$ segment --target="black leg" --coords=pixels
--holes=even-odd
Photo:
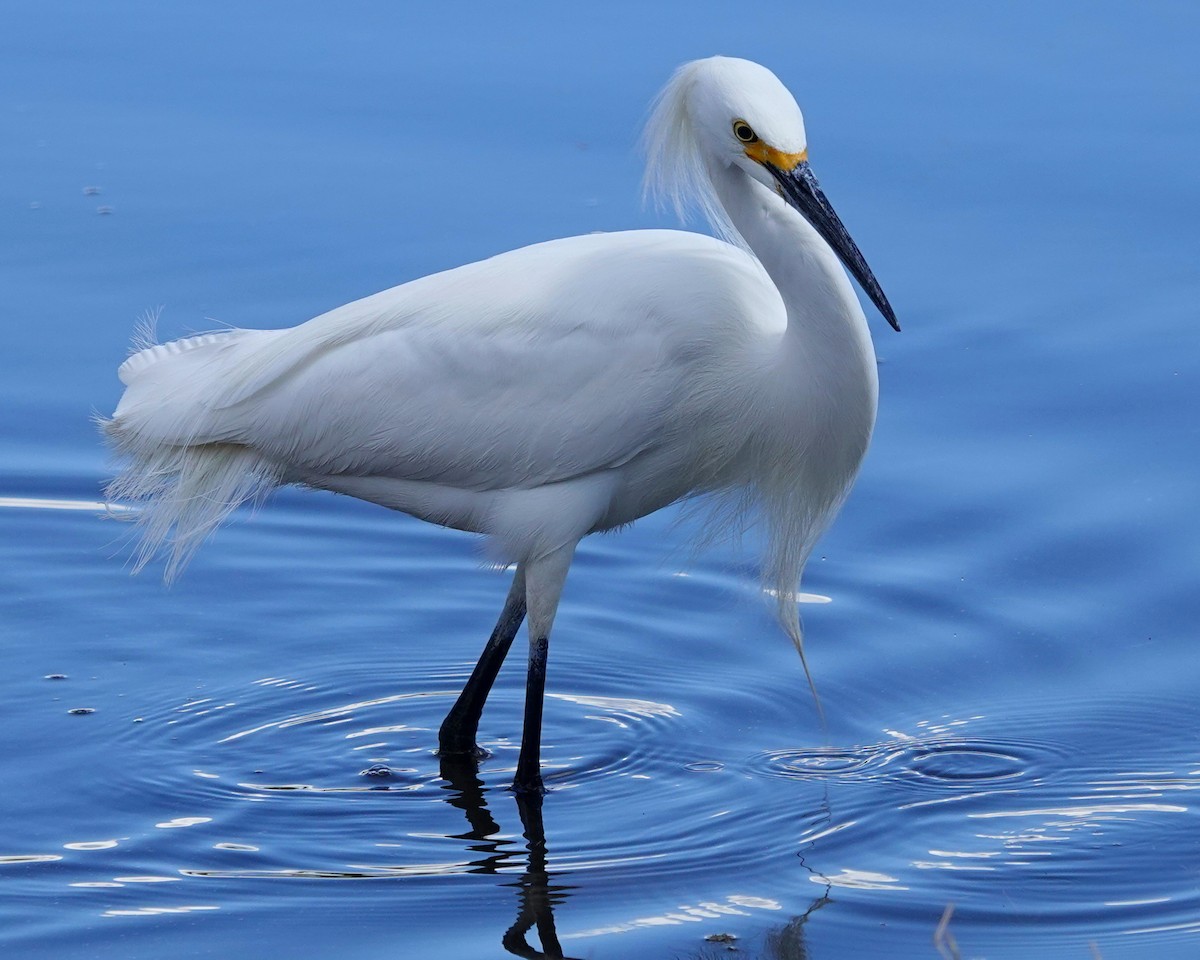
[[[513,785],[514,791],[520,794],[543,795],[545,790],[540,773],[540,744],[548,646],[548,637],[531,637],[527,678],[523,733],[516,774]]]
[[[480,717],[487,698],[502,664],[526,614],[526,598],[523,568],[518,567],[502,613],[484,650],[457,700],[444,719],[439,732],[439,754],[443,756],[462,756],[483,757],[488,754],[476,745],[476,738]]]
[[[528,630],[530,643],[522,740],[513,787],[514,793],[541,797],[546,792],[540,772],[541,731],[549,638],[566,577],[577,542],[570,541],[547,552],[530,558],[519,569],[525,570],[529,621]]]

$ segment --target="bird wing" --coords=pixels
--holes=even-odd
[[[783,306],[753,259],[725,243],[675,231],[641,231],[554,240],[409,283],[342,307],[287,331],[236,331],[154,348],[158,356],[134,355],[121,370],[130,387],[122,406],[127,414],[156,402],[154,415],[178,443],[225,441],[245,444],[288,468],[319,475],[381,476],[477,490],[537,486],[617,466],[678,435],[686,419],[703,415],[696,397],[721,376],[740,343],[780,318]],[[175,392],[143,390],[138,402],[138,381],[176,384]],[[746,304],[748,287],[765,305],[751,322]]]

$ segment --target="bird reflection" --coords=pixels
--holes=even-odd
[[[501,943],[509,953],[519,957],[549,960],[573,960],[563,953],[556,933],[553,909],[568,897],[573,887],[551,883],[552,876],[547,869],[547,852],[542,814],[542,795],[516,793],[515,798],[526,842],[526,869],[515,885],[519,891],[517,918],[502,936]],[[484,787],[475,758],[462,756],[445,756],[440,759],[441,775],[450,794],[447,799],[450,805],[462,810],[470,830],[455,837],[469,842],[468,849],[484,855],[470,864],[477,873],[497,873],[517,858],[510,841],[499,839],[500,827],[487,806]],[[542,948],[531,946],[528,938],[535,929]]]
[[[788,922],[767,932],[765,936],[761,953],[755,955],[761,960],[813,960],[805,936],[805,927],[812,914],[832,901],[828,886],[824,893],[815,899],[804,912],[791,918]],[[690,955],[694,960],[717,960],[721,957],[733,955],[747,957],[743,947],[730,944],[723,947],[707,946],[703,951]],[[725,943],[725,938],[719,935],[707,938],[714,943]]]
[[[513,794],[523,828],[526,849],[522,851],[502,835],[501,827],[487,806],[485,789],[476,758],[461,755],[440,757],[440,773],[448,793],[447,802],[464,813],[470,829],[453,837],[465,841],[470,851],[481,855],[469,864],[473,873],[497,874],[524,860],[526,870],[514,885],[518,890],[517,918],[501,937],[502,946],[509,954],[533,960],[573,960],[564,954],[556,932],[554,908],[566,901],[575,887],[551,882],[554,876],[547,870],[547,848],[542,814],[543,798],[540,794],[519,793]],[[803,912],[765,935],[761,960],[812,960],[805,938],[805,926],[813,914],[832,901],[832,886],[800,856],[800,866],[825,887]],[[712,960],[717,955],[711,946],[695,956],[697,960]],[[535,930],[541,949],[530,944],[529,935]]]
[[[813,901],[804,913],[794,917],[787,923],[767,934],[765,945],[766,949],[764,960],[810,960],[811,956],[804,935],[804,928],[812,914],[830,902],[830,889],[827,885],[824,893]]]

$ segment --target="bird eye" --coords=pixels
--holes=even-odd
[[[738,119],[733,122],[733,131],[736,137],[742,142],[747,144],[757,142],[759,138],[748,124],[743,120]]]

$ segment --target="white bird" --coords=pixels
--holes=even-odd
[[[495,559],[517,565],[505,607],[479,662],[439,732],[440,754],[482,756],[475,735],[486,697],[526,612],[530,639],[524,725],[514,790],[540,796],[540,735],[548,642],[568,567],[583,536],[620,527],[676,501],[709,494],[715,524],[744,524],[752,513],[766,521],[764,576],[777,601],[781,623],[804,657],[794,598],[805,561],[844,499],[868,447],[877,411],[877,366],[864,314],[839,258],[892,326],[899,329],[888,300],[810,171],[802,114],[790,93],[767,68],[741,59],[713,57],[678,68],[656,102],[646,130],[647,190],[683,209],[699,207],[722,239],[672,230],[639,230],[548,241],[409,282],[281,330],[231,329],[137,349],[119,368],[126,390],[104,431],[129,464],[107,489],[108,498],[144,502],[142,561],[166,546],[169,578],[235,506],[279,484],[294,484],[346,494],[452,528],[484,534]]]

